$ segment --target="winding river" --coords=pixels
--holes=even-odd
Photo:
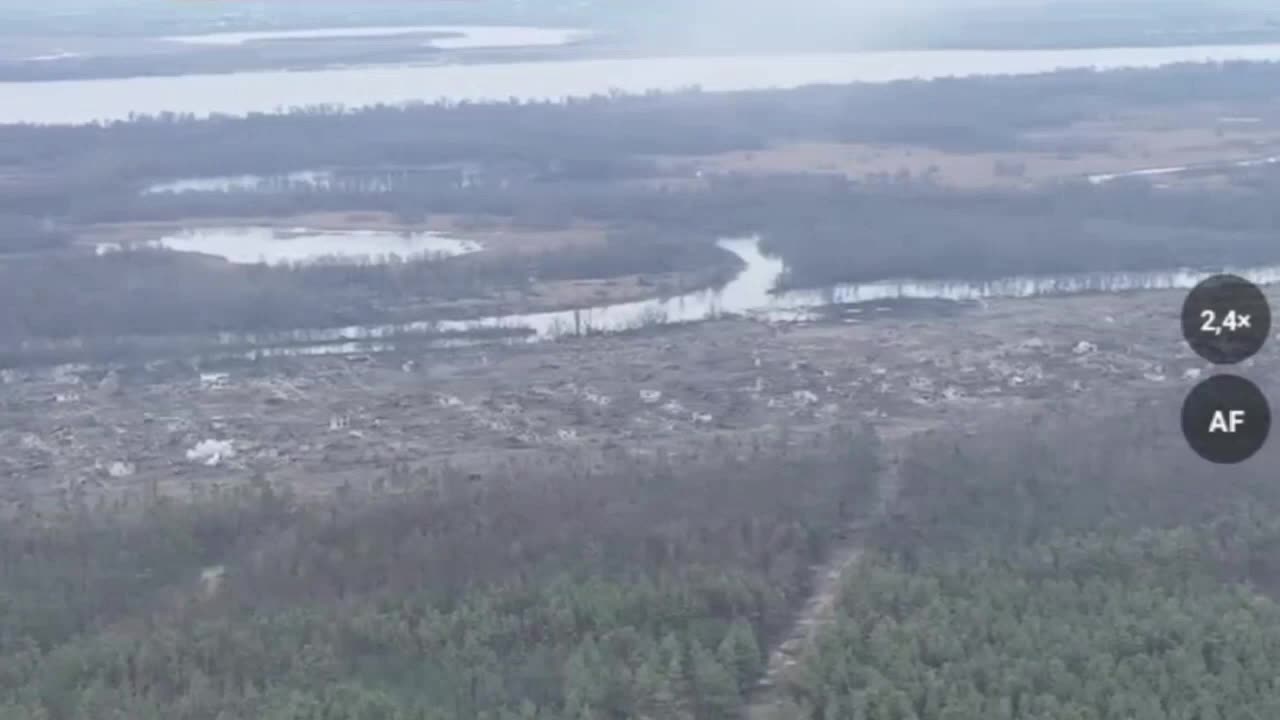
[[[619,332],[658,324],[695,322],[730,315],[745,316],[765,321],[794,321],[812,318],[819,309],[833,305],[918,300],[965,302],[1012,298],[1029,298],[1090,293],[1110,293],[1146,290],[1190,289],[1214,272],[1229,270],[1261,285],[1280,284],[1280,265],[1249,268],[1223,268],[1217,271],[1178,269],[1138,272],[1108,272],[1012,276],[983,281],[929,280],[906,279],[844,284],[819,290],[773,292],[785,268],[782,261],[761,252],[756,238],[722,239],[720,246],[740,258],[744,268],[725,286],[667,298],[614,304],[574,310],[506,315],[478,319],[387,325],[363,325],[257,336],[227,335],[224,342],[279,346],[264,354],[303,354],[369,352],[388,349],[394,339],[443,331],[464,332],[485,329],[522,329],[530,331],[525,340],[535,341],[588,332]]]

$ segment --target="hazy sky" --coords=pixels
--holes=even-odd
[[[786,44],[856,45],[864,41],[874,44],[896,34],[927,35],[935,31],[953,35],[981,22],[1034,20],[1042,30],[1051,23],[1066,25],[1089,21],[1103,28],[1111,21],[1140,29],[1178,18],[1184,28],[1200,29],[1218,22],[1236,22],[1241,16],[1280,18],[1280,3],[1275,0],[375,0],[75,0],[0,0],[0,33],[72,34],[100,31],[132,35],[226,22],[234,24],[299,25],[455,22],[506,22],[536,24],[586,23],[643,33],[673,45],[711,45],[722,48],[748,48],[770,42]]]
[[[808,41],[823,44],[874,45],[899,39],[924,40],[945,35],[950,41],[971,30],[977,36],[985,32],[994,40],[1032,40],[1007,37],[1011,26],[1041,35],[1049,42],[1069,42],[1072,34],[1078,34],[1084,42],[1111,34],[1140,37],[1147,32],[1176,34],[1242,26],[1263,26],[1267,16],[1280,20],[1280,3],[1267,0],[773,0],[649,0],[645,17],[631,16],[627,19],[663,29],[675,43],[708,44],[723,47],[757,45],[766,38],[793,43]],[[632,0],[615,0],[619,6]]]

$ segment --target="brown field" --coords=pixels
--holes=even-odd
[[[1025,134],[1029,147],[1047,149],[1012,152],[954,153],[920,146],[795,142],[780,143],[762,151],[740,151],[700,157],[662,157],[658,161],[677,178],[706,173],[837,173],[856,180],[871,180],[903,173],[957,187],[1028,187],[1047,182],[1149,168],[1227,163],[1280,153],[1280,125],[1270,122],[1222,122],[1219,116],[1207,118],[1179,111],[1176,116],[1145,114],[1103,122],[1082,123],[1065,129]]]
[[[483,297],[434,302],[425,310],[428,314],[459,318],[466,318],[557,311],[644,300],[659,297],[667,297],[713,286],[722,271],[720,267],[708,267],[700,270],[630,275],[610,278],[550,281],[541,280],[531,283],[527,289],[500,290]]]

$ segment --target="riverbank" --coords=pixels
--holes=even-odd
[[[508,295],[398,307],[399,321],[308,328],[226,332],[210,335],[30,341],[6,354],[2,364],[10,366],[91,360],[95,362],[147,361],[180,357],[272,357],[398,353],[416,348],[492,342],[550,340],[583,335],[622,333],[643,328],[704,322],[732,315],[770,323],[806,323],[822,318],[855,325],[889,315],[907,320],[956,316],[999,301],[1082,296],[1119,296],[1154,291],[1187,290],[1218,270],[1177,269],[1012,276],[988,280],[934,279],[899,279],[839,284],[820,289],[784,289],[785,264],[764,252],[758,238],[720,240],[718,249],[726,261],[671,275],[670,284],[657,283],[649,276],[626,276],[607,279],[537,283]],[[1280,285],[1280,265],[1226,269],[1265,287]]]

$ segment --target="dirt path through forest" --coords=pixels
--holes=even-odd
[[[781,642],[771,648],[765,672],[744,711],[745,720],[796,720],[778,715],[781,698],[779,691],[791,669],[797,664],[801,655],[833,620],[842,579],[863,557],[865,548],[861,531],[874,525],[884,518],[896,502],[900,489],[898,472],[899,462],[897,452],[886,447],[886,460],[879,478],[876,508],[870,516],[859,519],[850,526],[849,540],[835,550],[826,563],[814,567],[813,593],[795,617],[790,630]]]

